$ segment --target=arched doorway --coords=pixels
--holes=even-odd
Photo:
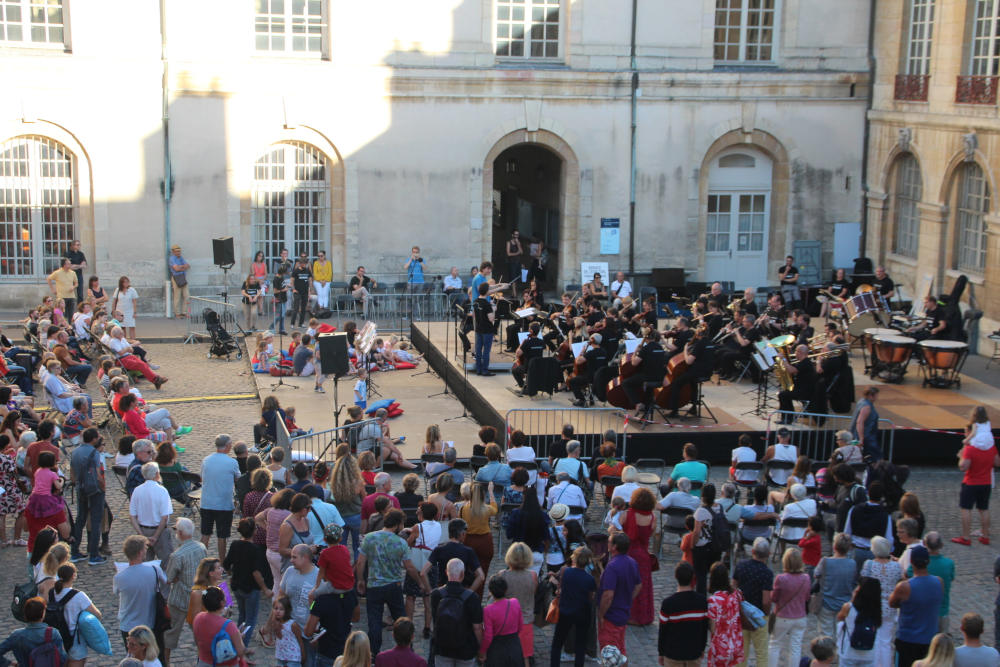
[[[503,281],[525,278],[537,277],[543,289],[552,290],[558,284],[563,191],[563,161],[560,156],[547,148],[536,143],[521,143],[503,150],[493,161],[492,205],[492,247],[491,252],[495,276],[502,276]],[[508,258],[507,245],[515,231],[519,233],[523,254],[518,258]]]

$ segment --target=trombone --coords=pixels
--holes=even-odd
[[[829,350],[810,354],[806,357],[809,359],[820,359],[825,358],[829,356],[833,356],[842,354],[845,351],[841,349],[837,349],[833,350]]]

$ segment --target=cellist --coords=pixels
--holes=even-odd
[[[664,378],[664,387],[671,387],[668,417],[675,417],[679,415],[678,406],[682,388],[687,385],[694,385],[701,379],[711,374],[712,370],[712,360],[706,349],[707,345],[707,327],[703,325],[696,330],[691,341],[685,345],[684,350],[682,354],[687,367],[678,377]]]
[[[636,416],[641,416],[646,407],[644,403],[651,400],[652,390],[643,390],[643,383],[660,383],[666,372],[666,353],[660,343],[661,336],[659,331],[653,329],[647,334],[643,346],[632,355],[631,364],[639,368],[639,372],[634,374],[623,381],[622,386],[630,402],[636,405]]]
[[[584,347],[582,352],[574,361],[574,375],[566,382],[576,398],[573,405],[577,407],[583,407],[585,403],[583,392],[584,387],[591,384],[596,371],[608,364],[608,356],[602,345],[602,335],[593,333]]]

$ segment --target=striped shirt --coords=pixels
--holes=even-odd
[[[171,554],[164,569],[168,581],[171,585],[167,601],[169,605],[184,610],[188,608],[191,590],[198,566],[201,560],[207,556],[207,550],[202,543],[194,539],[190,539],[181,543]]]
[[[704,651],[708,637],[708,602],[706,596],[693,590],[677,592],[662,601],[659,619],[658,655],[677,661],[695,661],[700,659]]]

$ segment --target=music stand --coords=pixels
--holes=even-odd
[[[274,391],[281,387],[287,387],[295,389],[299,389],[298,385],[283,383],[283,375],[278,374],[278,382],[271,384],[270,389]],[[280,358],[283,358],[282,352],[283,344],[283,334],[279,331],[279,364],[278,362],[279,372],[281,369]],[[239,327],[238,323],[236,327]],[[243,336],[246,336],[245,332]]]
[[[445,336],[446,345],[443,359],[444,361],[444,373],[439,375],[444,382],[444,391],[433,393],[426,396],[429,398],[440,396],[453,396],[449,389],[448,382],[449,367],[451,364],[448,353],[449,349],[449,343],[450,335],[446,329]],[[430,369],[429,355],[425,360],[427,367],[427,372],[434,373]],[[428,347],[428,356],[430,345],[429,320],[428,323],[428,331],[427,335]],[[456,327],[459,319],[455,317]],[[456,303],[455,308],[462,310]]]
[[[369,401],[372,395],[380,395],[377,390],[373,385],[372,377],[372,373],[369,367],[371,363],[372,353],[372,349],[377,333],[377,325],[373,322],[368,320],[362,328],[355,340],[355,349],[359,354],[359,358],[362,362],[367,373],[366,388],[366,402]]]
[[[467,358],[472,345],[466,333],[461,331],[460,327],[461,319],[456,319],[455,327],[457,340],[461,340],[463,356],[462,364],[464,380],[463,398],[460,401],[463,407],[462,415],[442,420],[448,422],[463,419],[468,419],[475,422],[475,420],[467,411],[467,399],[469,386],[468,379],[468,371]]]

